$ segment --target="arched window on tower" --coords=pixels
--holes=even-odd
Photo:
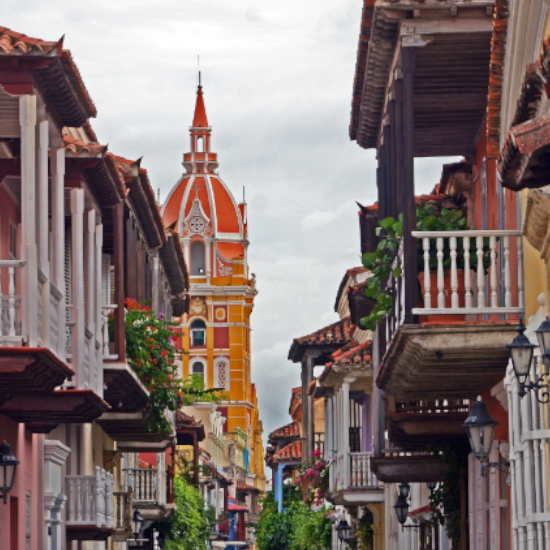
[[[191,272],[192,276],[201,276],[205,274],[205,249],[203,241],[196,241],[191,244]]]
[[[203,137],[198,137],[197,140],[197,146],[196,151],[200,153],[201,153],[205,152],[204,139]]]
[[[194,375],[198,375],[202,377],[206,388],[205,369],[205,367],[203,363],[199,361],[195,361],[192,365],[192,370],[191,374]]]
[[[204,347],[206,344],[206,326],[203,320],[197,319],[192,322],[190,326],[191,330],[191,345],[194,347]]]

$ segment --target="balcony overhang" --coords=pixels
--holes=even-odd
[[[104,541],[115,533],[115,528],[98,527],[92,524],[93,525],[67,525],[66,529],[67,539],[71,541]]]
[[[174,430],[168,434],[148,431],[146,423],[143,417],[142,413],[106,412],[97,419],[97,422],[110,437],[117,442],[117,448],[124,452],[161,452],[174,444],[176,435]]]
[[[37,394],[30,397],[24,394],[17,394],[0,406],[0,413],[10,417],[17,422],[24,423],[29,430],[34,433],[48,433],[59,424],[90,423],[102,414],[110,409],[109,405],[91,390],[76,390],[58,390],[48,394]]]
[[[145,522],[152,522],[165,521],[171,517],[176,512],[176,505],[173,503],[159,504],[155,502],[144,502],[137,500],[134,503],[134,507],[139,507],[139,510]]]
[[[0,347],[0,403],[8,399],[15,394],[25,394],[38,392],[43,393],[51,392],[68,378],[74,376],[74,371],[62,361],[50,350],[46,348],[12,347]]]
[[[376,381],[378,387],[397,400],[437,399],[442,395],[452,398],[473,398],[483,391],[490,389],[504,377],[509,355],[506,345],[511,342],[515,334],[515,325],[511,322],[469,322],[457,324],[402,325],[395,333],[383,358]]]
[[[450,465],[442,462],[441,458],[426,454],[425,455],[405,456],[389,456],[373,457],[371,460],[371,466],[378,480],[386,483],[415,482],[421,483],[442,481],[449,471]]]
[[[366,488],[348,488],[330,493],[327,498],[332,504],[345,506],[352,505],[364,505],[377,502],[384,502],[384,486],[378,487]]]
[[[436,440],[449,439],[465,439],[467,435],[463,425],[468,415],[467,413],[415,414],[407,414],[387,413],[387,419],[389,439],[392,444],[408,451],[423,450]]]
[[[132,413],[142,411],[149,399],[149,393],[144,385],[129,364],[125,362],[106,362],[104,365],[104,381],[106,388],[104,392],[105,401],[112,407],[113,411],[122,412],[128,412]]]

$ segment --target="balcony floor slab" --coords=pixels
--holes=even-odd
[[[436,457],[426,454],[427,455],[405,456],[389,456],[373,457],[371,460],[372,468],[379,480],[385,483],[415,482],[424,483],[433,481],[438,482],[443,480],[447,474],[450,466],[442,462],[441,458]]]
[[[34,433],[48,433],[59,424],[72,423],[90,423],[106,411],[110,409],[109,405],[91,390],[58,390],[48,394],[39,394],[33,395],[17,394],[0,406],[0,413],[10,417],[17,422],[24,423],[29,430]]]
[[[383,485],[378,487],[371,487],[349,488],[329,493],[327,500],[336,505],[341,505],[345,506],[350,505],[365,505],[369,503],[380,502],[384,502],[384,489]]]
[[[69,366],[62,361],[48,348],[10,347],[1,346],[0,351],[0,404],[16,394],[41,393],[49,393],[59,386],[68,378],[72,377],[75,373]]]
[[[110,404],[113,409],[119,412],[139,412],[145,407],[149,398],[149,393],[137,375],[129,364],[125,362],[104,362],[104,382],[106,387],[104,395],[105,400]]]
[[[115,532],[115,528],[99,527],[95,525],[67,525],[66,529],[67,535],[67,539],[73,541],[104,541]]]
[[[474,398],[480,393],[491,388],[504,377],[509,355],[506,345],[510,343],[515,335],[516,322],[470,322],[451,324],[419,324],[403,325],[396,331],[382,360],[376,380],[378,387],[397,400],[401,401],[423,399],[436,399],[443,395],[449,398]]]

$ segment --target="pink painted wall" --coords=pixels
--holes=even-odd
[[[21,424],[15,422],[4,416],[0,416],[0,439],[5,440],[11,445],[12,452],[20,462],[16,474],[13,486],[8,498],[8,505],[1,504],[1,537],[2,549],[11,550],[26,550],[26,496],[29,491],[31,498],[31,550],[42,550],[43,501],[42,497],[43,489],[43,436],[39,434],[32,434]],[[17,515],[17,520],[12,516]]]

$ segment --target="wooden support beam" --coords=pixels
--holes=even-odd
[[[416,229],[416,214],[414,176],[414,81],[416,48],[405,48],[401,49],[403,80],[403,108],[402,117],[403,169],[402,202],[404,218],[404,233],[403,242],[405,275],[404,279],[405,291],[405,323],[414,323],[412,310],[418,303],[417,260],[417,249],[416,242],[412,235],[412,231]]]
[[[112,215],[113,219],[114,262],[115,279],[114,298],[117,307],[114,312],[114,332],[115,352],[118,356],[118,360],[122,362],[125,361],[125,328],[124,311],[125,291],[124,286],[125,276],[124,271],[125,267],[124,256],[124,202],[119,202],[113,209]]]

